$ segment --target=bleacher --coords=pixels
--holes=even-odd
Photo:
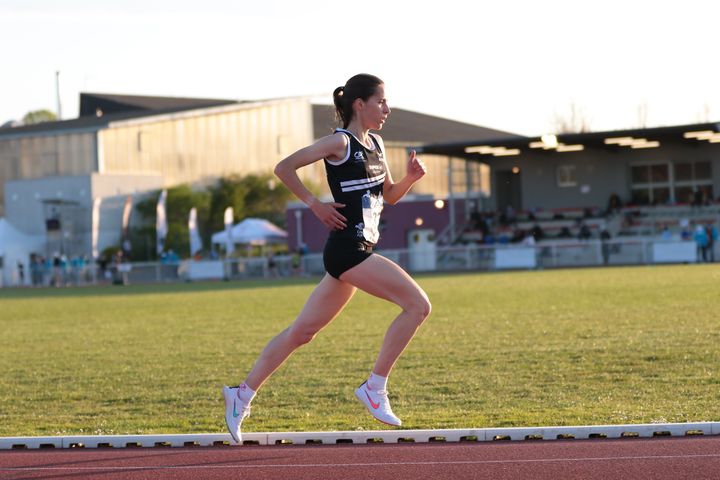
[[[480,212],[482,216],[487,223],[493,243],[516,243],[527,237],[534,228],[539,227],[542,231],[542,241],[561,239],[579,239],[583,224],[587,227],[589,234],[586,238],[599,238],[600,232],[611,224],[599,207],[578,207],[576,208],[541,209],[517,212],[512,218],[503,218],[502,214],[494,212]],[[478,219],[471,219],[464,228],[454,243],[466,244],[471,243],[488,243],[488,239],[483,234]]]
[[[667,228],[668,234],[681,237],[684,231],[689,233],[692,224],[713,224],[717,226],[720,219],[720,203],[713,203],[708,205],[696,206],[685,204],[649,206],[628,206],[621,209],[620,214],[622,221],[618,236],[658,236]]]
[[[720,228],[720,202],[699,206],[685,204],[646,206],[626,206],[609,213],[598,207],[584,207],[549,209],[517,212],[512,219],[503,218],[498,212],[484,212],[480,213],[488,225],[490,239],[483,235],[478,219],[471,219],[463,228],[453,244],[519,243],[537,226],[544,232],[541,241],[576,240],[580,238],[580,231],[583,224],[588,227],[589,235],[585,239],[599,239],[602,231],[606,228],[611,238],[624,237],[656,237],[664,233],[677,238],[690,234],[693,224],[713,224]]]

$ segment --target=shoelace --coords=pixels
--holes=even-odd
[[[385,410],[391,412],[391,409],[389,404],[388,391],[386,390],[378,390],[373,393],[376,393],[379,398],[379,402],[381,407]]]
[[[236,399],[240,405],[243,405],[241,415],[241,419],[243,419],[250,416],[251,410],[251,405],[249,404],[245,404],[238,396]]]
[[[251,408],[248,404],[247,406],[243,407],[241,415],[242,420],[243,419],[250,416],[251,412]]]

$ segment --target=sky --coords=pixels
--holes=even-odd
[[[569,118],[571,105],[594,131],[720,121],[720,63],[717,59],[720,36],[716,33],[720,10],[720,0],[605,0],[596,2],[553,0],[518,1],[508,0],[368,0],[364,1],[294,0],[62,0],[0,0],[0,66],[0,124],[23,117],[26,112],[41,109],[57,110],[56,71],[60,71],[60,95],[63,119],[77,117],[80,92],[196,97],[250,100],[306,95],[318,102],[331,103],[331,92],[355,73],[369,72],[383,79],[390,108],[397,107],[524,135],[539,135],[556,131],[557,117]]]

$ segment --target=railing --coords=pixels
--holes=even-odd
[[[380,254],[392,260],[409,272],[450,271],[490,271],[510,269],[534,269],[615,265],[640,265],[654,263],[695,263],[703,260],[693,241],[665,241],[654,238],[615,239],[604,242],[598,240],[542,242],[534,245],[472,245],[439,247],[421,252],[409,250],[377,250]],[[93,264],[81,267],[53,268],[38,272],[25,279],[25,286],[78,286],[96,284],[119,284],[179,282],[208,279],[225,280],[265,279],[319,276],[325,273],[321,253],[299,257],[275,256],[272,267],[267,258],[262,257],[204,261],[185,261],[174,263],[149,262],[114,265],[102,270]],[[720,251],[716,242],[712,251],[706,251],[708,262],[720,257]],[[17,280],[3,286],[20,286]]]

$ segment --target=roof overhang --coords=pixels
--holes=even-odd
[[[720,123],[703,123],[697,124],[611,131],[546,135],[534,137],[510,136],[487,140],[474,140],[424,145],[415,149],[420,153],[450,156],[478,162],[491,163],[505,157],[512,157],[530,153],[539,153],[549,155],[561,155],[571,152],[581,152],[592,149],[599,149],[612,152],[631,151],[660,148],[664,145],[675,144],[699,145],[706,144],[714,144],[720,147]]]

